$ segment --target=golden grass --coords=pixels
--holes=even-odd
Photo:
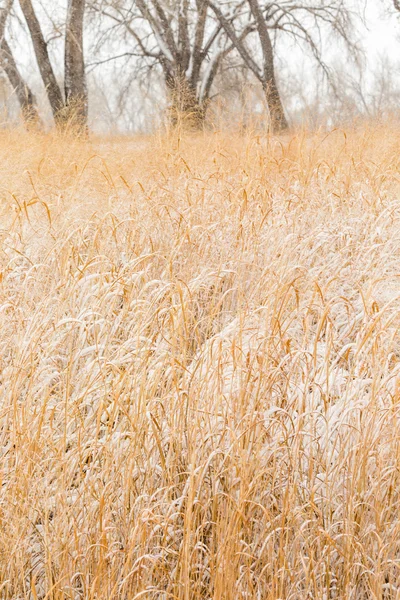
[[[0,599],[165,600],[259,600],[400,599],[400,128],[373,125],[353,130],[272,139],[211,134],[202,136],[81,141],[66,137],[3,132],[0,137],[0,325]]]

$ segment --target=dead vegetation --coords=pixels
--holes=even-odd
[[[54,135],[2,133],[0,139],[1,224],[0,283],[0,595],[2,599],[157,599],[206,600],[400,599],[400,412],[400,279],[399,128],[374,125],[345,131],[277,138],[217,134],[89,141]]]

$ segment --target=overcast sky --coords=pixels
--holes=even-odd
[[[392,8],[392,0],[367,0],[367,26],[365,43],[372,58],[380,52],[385,51],[395,58],[400,57],[400,13],[399,16],[388,10]]]

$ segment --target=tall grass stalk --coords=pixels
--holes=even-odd
[[[0,136],[0,529],[0,599],[93,600],[257,600],[400,599],[400,134],[399,127],[365,126],[351,130],[270,138],[254,135],[182,134],[156,138],[78,140],[67,135],[3,132]]]

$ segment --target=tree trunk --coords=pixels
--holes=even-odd
[[[26,21],[30,33],[37,62],[50,104],[55,122],[59,123],[62,110],[64,106],[64,103],[60,87],[56,79],[50,60],[47,48],[47,44],[44,38],[39,21],[35,13],[31,0],[20,0],[20,5]]]
[[[88,105],[83,45],[83,27],[85,7],[85,0],[69,0],[66,28],[64,65],[65,69],[64,81],[65,91],[66,117],[71,120],[81,128],[87,130]]]
[[[272,129],[276,131],[281,131],[287,129],[288,125],[276,81],[274,66],[274,57],[272,44],[267,25],[261,10],[258,0],[248,0],[249,5],[255,21],[260,41],[263,55],[263,77],[262,84],[266,97],[270,114]]]
[[[42,127],[42,123],[39,115],[35,96],[20,74],[13,55],[7,41],[3,38],[1,45],[1,65],[5,72],[9,81],[15,92],[18,100],[23,118],[28,125],[32,125],[35,127]]]
[[[199,102],[197,95],[197,91],[185,77],[166,77],[166,83],[170,98],[169,115],[169,120],[172,126],[178,126],[188,130],[200,130],[204,125],[206,111],[206,107],[204,103]]]
[[[286,118],[278,89],[276,83],[275,76],[271,76],[262,84],[266,98],[270,115],[272,130],[278,132],[288,129],[288,123]]]

